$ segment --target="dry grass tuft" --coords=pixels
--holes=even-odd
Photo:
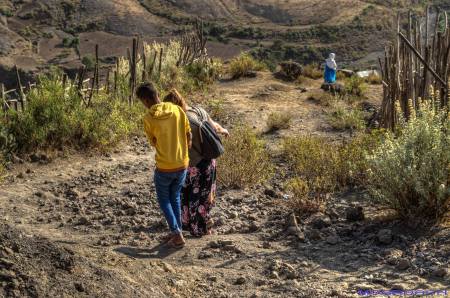
[[[252,72],[256,71],[260,71],[265,69],[265,65],[253,58],[250,54],[246,53],[242,53],[242,54],[232,60],[229,66],[229,71],[233,79],[237,79],[243,77],[249,76]]]
[[[307,65],[304,67],[302,75],[305,77],[310,78],[316,80],[322,78],[323,78],[323,72],[320,68],[319,65],[314,63],[315,64],[311,64]]]
[[[268,132],[273,132],[278,131],[284,129],[288,129],[291,127],[293,115],[290,113],[285,112],[281,113],[274,112],[269,115],[267,122],[267,126]]]

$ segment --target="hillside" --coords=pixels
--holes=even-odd
[[[147,41],[171,39],[183,28],[197,18],[205,20],[210,41],[208,45],[210,55],[229,59],[243,50],[251,50],[254,55],[271,63],[281,60],[292,59],[304,63],[320,61],[331,51],[336,52],[341,65],[368,66],[377,64],[376,57],[390,37],[388,33],[397,8],[403,10],[415,5],[415,1],[404,1],[393,4],[387,1],[338,0],[333,2],[332,8],[327,1],[286,0],[282,1],[194,0],[171,1],[167,0],[94,0],[90,1],[76,0],[55,1],[47,0],[40,1],[34,0],[22,1],[0,0],[0,73],[7,83],[14,78],[7,70],[17,64],[26,73],[36,73],[50,65],[60,65],[72,75],[81,64],[81,59],[93,52],[95,44],[100,44],[100,55],[106,61],[113,61],[116,56],[126,55],[126,48],[130,46],[131,37],[138,35]]]

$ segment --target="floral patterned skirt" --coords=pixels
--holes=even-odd
[[[203,160],[195,167],[189,167],[185,183],[182,192],[182,217],[183,229],[189,231],[193,236],[200,237],[209,234],[211,228],[210,225],[210,212],[216,189],[216,160]]]

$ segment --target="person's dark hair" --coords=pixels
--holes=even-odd
[[[144,100],[148,100],[154,103],[156,103],[158,96],[158,92],[152,83],[148,82],[146,83],[144,83],[139,86],[136,91],[136,95],[139,99]]]

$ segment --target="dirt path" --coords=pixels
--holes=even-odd
[[[437,270],[448,267],[450,240],[448,229],[441,228],[423,236],[388,219],[389,214],[368,202],[364,194],[353,192],[331,198],[324,214],[301,220],[297,227],[289,220],[289,211],[284,207],[285,195],[278,187],[284,181],[275,181],[273,186],[241,191],[221,189],[214,213],[216,234],[202,239],[188,239],[184,250],[169,250],[158,245],[158,239],[167,229],[158,209],[152,184],[153,155],[144,139],[136,138],[109,155],[59,157],[50,163],[16,165],[9,179],[0,187],[0,222],[20,231],[22,242],[16,243],[0,233],[0,282],[4,286],[0,294],[16,297],[32,294],[32,288],[41,296],[118,297],[358,297],[357,290],[417,289],[449,289],[449,275],[441,275]],[[215,95],[224,98],[224,106],[239,112],[259,130],[263,130],[266,116],[274,110],[295,112],[294,127],[281,134],[312,133],[333,133],[323,128],[321,108],[308,101],[308,93],[302,93],[293,85],[276,81],[267,74],[261,74],[262,78],[219,84]],[[55,259],[69,259],[70,266],[50,266],[45,271],[32,262],[42,259],[42,264],[53,264]],[[367,218],[362,221],[347,219],[349,212],[359,206],[363,208]],[[5,257],[14,265],[7,267]],[[33,255],[33,248],[41,253]]]

